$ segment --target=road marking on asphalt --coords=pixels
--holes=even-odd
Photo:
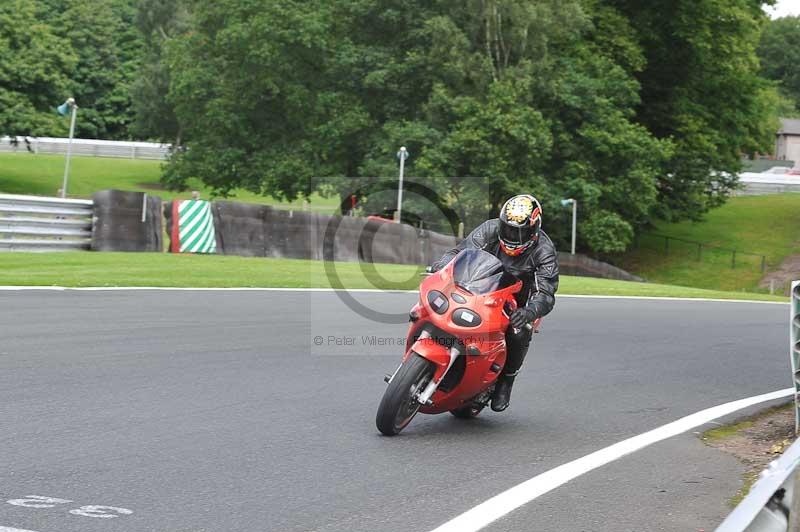
[[[24,291],[28,290],[61,291],[234,291],[243,291],[266,292],[270,291],[289,292],[334,292],[343,291],[355,293],[405,294],[416,294],[419,290],[390,290],[359,288],[351,289],[317,288],[267,287],[114,287],[73,287],[51,286],[0,286],[0,291]],[[790,302],[735,299],[676,297],[641,296],[599,295],[557,294],[558,299],[569,298],[627,300],[672,301],[738,303],[783,305],[788,305]]]
[[[69,510],[70,514],[79,516],[110,519],[108,518],[115,518],[119,515],[130,515],[134,512],[129,509],[119,507],[100,505],[86,505],[76,509]],[[6,503],[27,508],[40,509],[45,509],[54,508],[58,505],[68,504],[75,501],[70,500],[36,495],[28,495],[23,498],[6,500]]]
[[[36,532],[34,531],[28,530],[9,527],[0,526],[0,532]]]
[[[524,505],[582,475],[634,452],[661,441],[680,434],[719,418],[758,404],[791,396],[795,392],[794,387],[727,403],[700,411],[655,429],[617,443],[538,475],[497,495],[436,528],[430,532],[475,532]]]
[[[71,500],[34,495],[29,495],[24,498],[16,499],[12,499],[5,501],[9,504],[22,507],[39,509],[48,508],[53,508],[58,504],[64,504],[74,502]]]

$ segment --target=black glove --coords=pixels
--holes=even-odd
[[[438,263],[434,263],[426,268],[426,273],[428,273],[432,274],[438,272],[441,268]]]
[[[522,330],[526,324],[533,322],[536,316],[533,310],[529,309],[526,307],[521,307],[514,311],[510,317],[510,322],[512,326],[516,329]]]

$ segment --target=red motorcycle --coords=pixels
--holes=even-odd
[[[376,423],[380,432],[386,435],[396,435],[407,426],[418,412],[433,414],[448,412],[458,418],[472,418],[478,415],[489,402],[498,377],[506,361],[505,331],[509,325],[509,316],[518,307],[514,296],[522,287],[522,282],[506,271],[498,257],[481,250],[464,250],[440,271],[427,277],[420,285],[420,301],[411,309],[409,317],[411,322],[402,363],[393,374],[385,377],[388,386],[378,408]]]

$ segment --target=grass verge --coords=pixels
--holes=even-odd
[[[760,257],[741,254],[748,251],[766,256],[767,271],[776,269],[787,256],[800,253],[800,236],[797,229],[800,225],[800,194],[788,193],[777,195],[733,197],[723,206],[708,213],[703,222],[658,223],[652,233],[738,250],[735,270],[730,252],[706,248],[698,251],[698,245],[671,240],[667,248],[664,239],[645,235],[640,238],[640,248],[629,251],[620,260],[621,267],[654,282],[723,290],[742,290],[755,291],[762,276]]]
[[[89,198],[96,190],[113,189],[147,192],[167,200],[191,198],[191,192],[174,192],[165,190],[161,187],[162,161],[72,156],[68,189],[70,198]],[[0,158],[0,193],[55,196],[62,185],[64,166],[64,156],[26,153],[1,153]],[[238,189],[227,199],[244,202],[270,205],[274,207],[299,210],[303,208],[302,201],[285,202]],[[312,195],[308,209],[319,212],[332,213],[338,205],[338,199]],[[195,179],[188,182],[190,190],[198,190],[205,199],[210,198],[210,190]]]
[[[328,265],[328,269],[334,268],[339,281],[329,274],[323,262],[292,259],[254,258],[226,256],[175,255],[164,253],[112,253],[67,252],[63,253],[0,253],[0,285],[89,287],[94,286],[222,287],[330,287],[396,289],[413,290],[418,287],[422,268],[416,266],[383,264],[339,263]],[[760,294],[746,294],[644,283],[637,283],[580,277],[562,276],[559,294],[607,295],[736,299],[742,298],[785,302],[785,298]]]
[[[794,439],[794,404],[791,403],[777,406],[738,420],[730,424],[711,429],[703,433],[702,441],[708,445],[733,455],[742,462],[744,469],[741,477],[742,485],[727,503],[732,507],[738,505],[747,495],[761,472],[789,446]]]

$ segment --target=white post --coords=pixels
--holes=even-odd
[[[67,102],[71,107],[72,111],[69,134],[69,138],[66,156],[65,168],[63,182],[61,192],[61,197],[66,198],[70,164],[72,141],[73,141],[75,124],[76,120],[77,107],[73,98],[69,98]]]
[[[572,229],[571,250],[571,254],[575,256],[576,248],[576,236],[577,214],[577,201],[572,198],[567,199],[561,199],[561,205],[563,206],[572,205]]]
[[[398,195],[396,215],[396,222],[401,224],[402,200],[403,187],[404,167],[404,160],[408,157],[408,153],[405,147],[403,145],[397,155],[400,160],[399,178],[398,191]]]
[[[573,199],[572,202],[572,233],[571,250],[571,254],[575,256],[576,250],[576,227],[577,215],[576,217],[577,209],[577,201]]]

